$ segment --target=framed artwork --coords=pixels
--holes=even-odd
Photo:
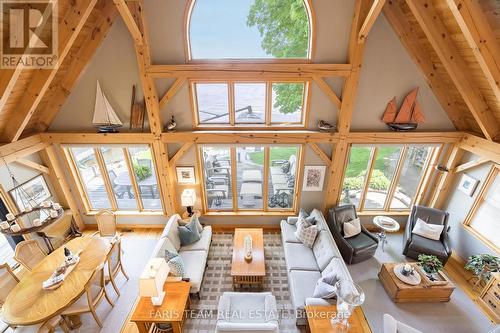
[[[303,187],[302,190],[305,191],[322,191],[323,187],[326,169],[326,166],[305,166],[304,171]]]
[[[479,182],[480,181],[466,174],[463,174],[460,180],[458,187],[459,190],[471,197],[472,197]]]
[[[196,184],[195,169],[194,167],[176,167],[177,181],[180,184]]]
[[[19,210],[23,212],[28,205],[28,197],[30,206],[37,205],[46,200],[50,198],[52,195],[50,191],[43,175],[39,175],[9,191],[9,193]]]

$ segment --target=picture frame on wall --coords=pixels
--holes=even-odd
[[[15,203],[20,212],[23,212],[28,206],[33,206],[38,205],[44,201],[52,197],[52,195],[44,177],[42,174],[40,174],[15,188],[9,191],[9,194]],[[29,204],[28,202],[26,198],[29,198]]]
[[[304,171],[303,185],[302,190],[305,191],[323,191],[324,180],[326,171],[326,166],[305,166]]]
[[[459,190],[466,194],[470,197],[472,197],[478,185],[479,182],[480,181],[466,174],[463,174],[460,180],[458,187]]]
[[[194,167],[176,167],[177,181],[180,184],[196,184],[195,169]]]

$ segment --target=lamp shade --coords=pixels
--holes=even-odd
[[[163,286],[169,273],[169,267],[167,263],[164,258],[151,258],[148,263],[140,277],[139,284],[139,292],[141,297],[156,297],[160,296],[163,291]]]
[[[182,206],[193,206],[195,205],[196,197],[196,193],[194,189],[184,189],[181,196],[181,202]]]

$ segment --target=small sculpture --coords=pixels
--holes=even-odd
[[[332,125],[322,120],[319,120],[318,123],[318,128],[322,131],[331,131],[335,129],[335,126]]]
[[[173,131],[176,127],[177,125],[174,118],[174,115],[172,115],[171,118],[171,120],[169,124],[167,124],[166,129],[168,131]]]
[[[246,235],[244,238],[244,246],[245,260],[250,261],[252,260],[252,238],[250,235]]]

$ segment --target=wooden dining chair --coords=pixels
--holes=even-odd
[[[111,211],[106,209],[101,209],[103,210],[99,210],[95,216],[97,223],[98,230],[101,237],[114,237],[117,231],[116,218],[115,214]]]
[[[125,278],[129,281],[129,278],[125,271],[123,267],[122,260],[122,256],[123,252],[121,248],[121,239],[119,236],[115,236],[111,241],[112,247],[108,255],[106,263],[105,272],[105,282],[111,282],[112,285],[118,296],[120,296],[120,293],[116,284],[115,279],[120,272],[121,271]]]
[[[99,265],[89,281],[85,287],[85,293],[75,302],[68,308],[62,312],[62,316],[67,316],[78,315],[90,312],[98,325],[102,328],[102,322],[98,317],[96,311],[97,306],[101,303],[103,297],[105,297],[108,303],[112,306],[114,306],[114,304],[109,297],[105,289],[104,268],[104,263]]]
[[[51,318],[45,322],[33,325],[25,326],[16,326],[12,333],[50,333],[54,332],[58,326],[62,329],[64,333],[70,333],[69,329],[62,317],[62,316],[58,315],[52,318]]]
[[[25,240],[17,244],[15,250],[14,259],[24,267],[28,270],[31,271],[33,267],[46,257],[46,253],[42,249],[37,240],[33,239],[31,240]]]

